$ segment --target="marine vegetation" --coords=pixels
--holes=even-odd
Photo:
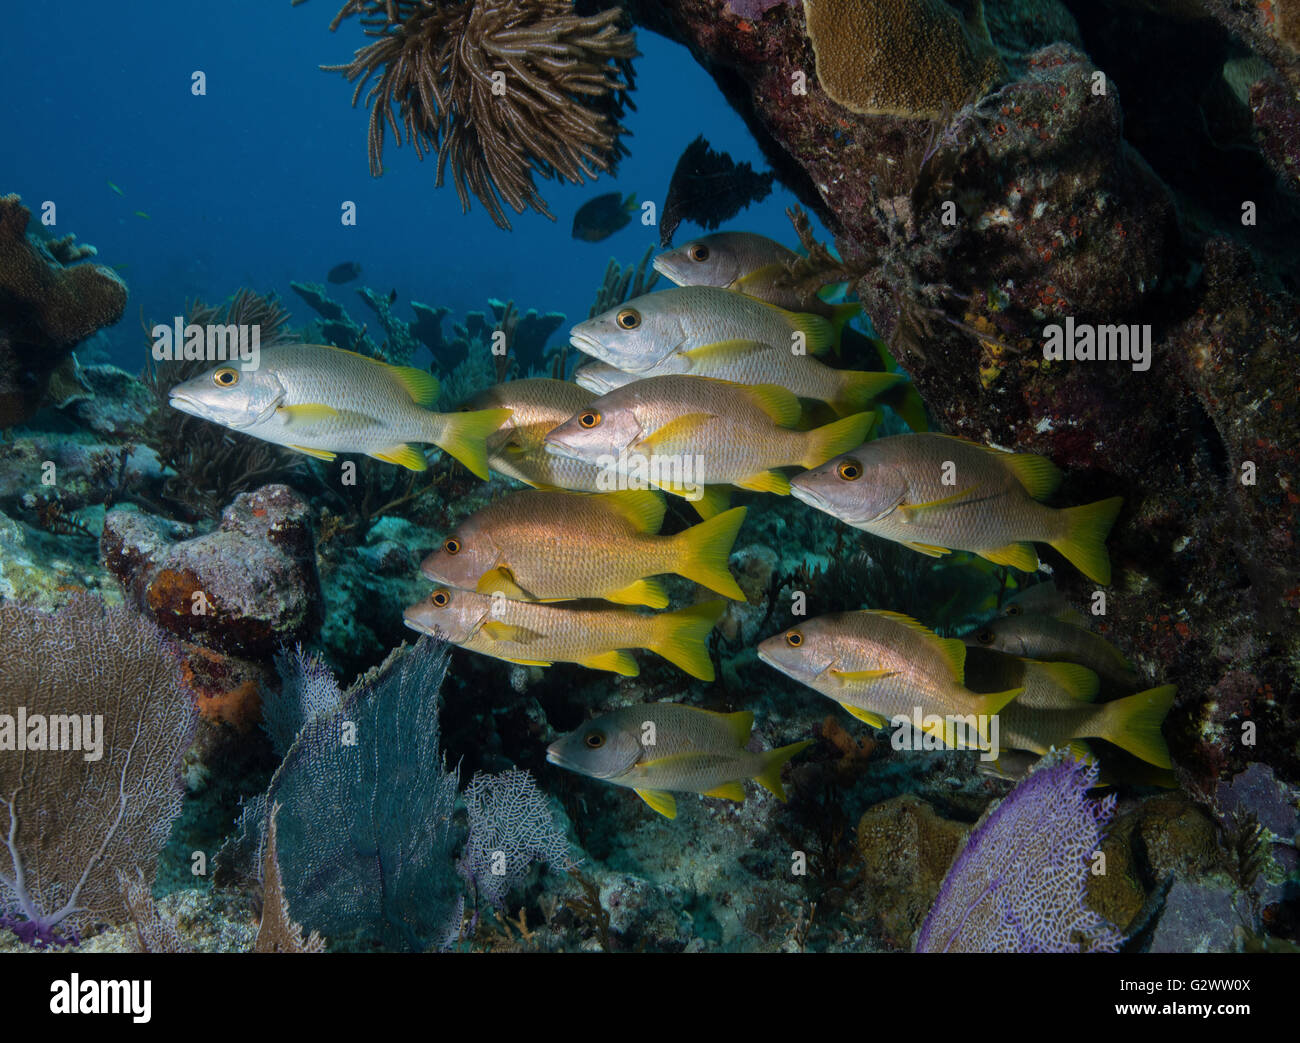
[[[405,140],[422,159],[426,152],[437,157],[437,185],[442,186],[448,166],[463,209],[468,210],[470,192],[478,198],[498,226],[510,229],[506,206],[518,214],[529,208],[554,218],[534,183],[534,175],[577,183],[612,170],[623,153],[621,116],[631,87],[635,40],[617,6],[585,18],[575,13],[571,0],[453,0],[435,3],[416,0],[347,0],[330,24],[333,31],[354,15],[373,39],[347,64],[321,67],[354,81],[353,106],[363,98],[370,111],[368,142],[371,174],[382,174],[384,139],[390,129],[398,146]]]
[[[921,929],[916,945],[917,952],[1081,952],[1116,951],[1124,936],[1085,905],[1087,880],[1105,829],[1114,812],[1114,796],[1095,802],[1086,795],[1097,776],[1097,767],[1087,768],[1067,757],[1049,757],[994,807],[969,836],[943,883],[934,906]]]
[[[81,593],[51,615],[10,602],[0,604],[0,835],[0,923],[36,947],[76,944],[82,932],[99,919],[122,924],[130,914],[117,874],[152,881],[159,853],[181,811],[180,762],[194,738],[198,715],[183,680],[178,644],[141,615]]]

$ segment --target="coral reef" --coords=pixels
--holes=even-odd
[[[816,60],[817,81],[833,100],[856,113],[913,118],[934,118],[979,99],[1003,71],[990,40],[979,2],[971,4],[972,16],[968,25],[945,0],[877,0],[871,4],[847,0],[803,0],[807,29]]]
[[[179,652],[173,641],[147,619],[124,608],[108,608],[91,595],[77,595],[53,615],[15,604],[0,604],[0,745],[0,855],[0,922],[31,945],[61,945],[74,942],[95,919],[124,923],[133,913],[117,873],[152,881],[157,857],[181,808],[180,763],[196,729],[196,715],[183,686]]]
[[[505,206],[520,214],[528,207],[553,218],[533,179],[534,174],[580,183],[600,172],[610,172],[622,152],[620,116],[632,83],[631,60],[636,54],[634,35],[619,28],[625,17],[617,7],[586,17],[575,15],[571,0],[470,0],[442,5],[411,0],[347,0],[331,24],[331,30],[355,15],[373,41],[357,51],[350,64],[323,67],[355,82],[354,107],[373,78],[364,100],[370,111],[368,142],[371,174],[382,174],[384,138],[390,128],[398,145],[405,139],[422,159],[426,152],[437,155],[437,185],[441,187],[448,165],[463,209],[468,210],[471,191],[501,228],[511,228]]]
[[[101,540],[102,553],[110,570],[118,577],[130,601],[176,635],[217,650],[256,658],[271,656],[281,645],[309,638],[320,625],[321,597],[315,562],[315,545],[309,504],[286,486],[273,484],[239,496],[224,510],[217,530],[174,543],[166,540],[164,523],[134,509],[116,508],[107,515]]]
[[[15,195],[0,196],[0,430],[28,420],[42,403],[53,374],[69,357],[74,347],[100,329],[118,322],[126,306],[126,285],[112,270],[98,265],[74,263],[94,254],[93,247],[73,248],[71,236],[48,242],[27,235],[30,212]]]

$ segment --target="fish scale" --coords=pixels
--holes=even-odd
[[[346,441],[358,452],[370,452],[409,442],[437,442],[446,430],[446,418],[418,406],[388,366],[371,359],[338,349],[322,357],[316,345],[288,345],[263,350],[261,366],[275,371],[286,391],[286,404],[327,403],[340,415],[306,421],[286,421],[278,411],[262,422],[244,429],[245,433],[284,445],[333,446]]]

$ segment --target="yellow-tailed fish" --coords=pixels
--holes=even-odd
[[[1048,543],[1094,582],[1109,584],[1111,571],[1105,541],[1123,502],[1117,497],[1074,508],[1054,509],[1037,502],[1055,491],[1062,474],[1045,456],[1004,452],[951,436],[927,433],[884,437],[847,453],[791,480],[791,492],[799,499],[855,527],[936,557],[956,549],[971,551],[995,563],[1033,573],[1039,566],[1033,542]]]
[[[965,638],[968,645],[993,649],[1015,656],[1040,660],[1073,663],[1086,667],[1108,682],[1122,688],[1134,688],[1141,681],[1132,666],[1119,650],[1099,635],[1061,619],[1046,615],[1026,614],[1004,617],[990,622]]]
[[[941,638],[909,616],[886,611],[866,610],[826,615],[804,621],[758,644],[759,659],[842,705],[852,715],[877,728],[888,728],[894,717],[929,719],[923,730],[951,745],[960,732],[951,722],[966,721],[966,736],[977,732],[981,740],[990,741],[988,722],[1023,691],[1018,687],[997,693],[975,694],[964,685],[965,646],[958,640]]]
[[[733,484],[748,489],[785,495],[790,483],[777,468],[796,465],[813,466],[867,436],[875,419],[872,413],[859,413],[810,431],[796,430],[802,413],[798,399],[787,390],[773,385],[750,386],[703,377],[667,376],[640,380],[596,399],[545,437],[551,452],[611,468],[678,495],[691,496],[701,487]]]
[[[428,597],[404,611],[405,624],[415,630],[440,636],[463,648],[522,665],[548,666],[562,661],[636,677],[640,669],[628,649],[650,649],[691,675],[712,682],[714,669],[707,650],[707,637],[726,607],[723,601],[709,601],[671,612],[645,614],[615,606],[586,607],[532,603],[457,589],[438,588]]]
[[[602,491],[610,487],[601,481],[601,469],[593,465],[554,456],[546,451],[543,441],[546,434],[597,397],[572,383],[549,378],[525,378],[497,384],[475,396],[467,405],[472,409],[505,408],[511,410],[510,417],[487,440],[488,458],[491,469],[533,487],[589,492]]]
[[[1167,685],[1108,702],[1096,702],[1100,682],[1095,672],[1074,663],[1028,660],[978,647],[968,648],[966,663],[966,687],[979,693],[1023,687],[1024,693],[1000,712],[1000,743],[1003,749],[1027,750],[1040,754],[1094,737],[1105,740],[1158,767],[1171,768],[1169,751],[1160,727],[1173,703],[1176,687]],[[1076,757],[1087,751],[1079,742]]]
[[[793,353],[788,347],[774,347],[760,342],[732,341],[669,354],[657,364],[634,375],[628,379],[683,374],[711,377],[749,385],[772,384],[786,388],[798,397],[827,403],[841,416],[861,410],[889,390],[907,380],[903,374],[846,370],[829,367],[810,355]]]
[[[811,743],[809,739],[769,751],[753,753],[746,749],[753,723],[752,712],[722,714],[671,703],[652,703],[622,708],[600,716],[554,742],[547,750],[548,761],[568,770],[615,785],[633,789],[653,810],[671,819],[677,810],[673,792],[690,792],[737,801],[745,800],[744,780],[752,778],[782,801],[786,799],[781,779],[781,766]]]
[[[824,318],[808,313],[790,312],[748,296],[715,287],[695,286],[668,289],[636,297],[572,328],[569,339],[574,347],[625,372],[644,373],[672,354],[682,354],[709,346],[721,351],[724,345],[758,342],[787,350],[797,349],[806,354],[820,354],[838,340],[834,327]]]
[[[792,286],[787,284],[787,266],[799,259],[799,255],[776,241],[755,233],[727,231],[704,235],[655,257],[653,263],[655,270],[679,286],[712,286],[740,292],[788,310],[809,312],[820,315],[838,326],[859,312],[858,304],[832,305],[816,296],[806,299]]]
[[[651,490],[592,494],[524,489],[486,506],[463,520],[423,562],[422,573],[433,581],[487,594],[500,593],[517,600],[548,601],[599,598],[621,604],[666,608],[669,599],[660,582],[648,577],[675,572],[737,601],[745,598],[728,569],[728,558],[747,509],[736,508],[673,536],[658,536],[665,512],[662,496]]]
[[[391,365],[352,352],[324,345],[288,344],[261,349],[258,368],[245,370],[238,362],[221,365],[171,389],[170,404],[179,410],[257,438],[329,461],[339,452],[361,453],[420,472],[428,466],[420,443],[436,444],[481,478],[488,478],[485,439],[510,417],[508,408],[456,413],[432,412],[440,384],[428,371]]]

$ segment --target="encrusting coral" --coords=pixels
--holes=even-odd
[[[426,152],[437,155],[437,185],[442,186],[448,165],[463,209],[469,210],[469,192],[477,196],[499,227],[511,228],[504,205],[521,214],[528,207],[554,219],[534,183],[533,174],[580,183],[600,172],[611,172],[623,150],[619,119],[632,84],[631,59],[637,54],[634,35],[621,28],[626,16],[616,7],[585,18],[575,13],[571,0],[347,0],[332,22],[331,30],[355,14],[373,42],[358,50],[349,64],[322,67],[355,82],[354,106],[374,78],[365,98],[370,114],[368,142],[371,174],[380,176],[386,128],[400,146],[404,135],[422,159]]]
[[[817,79],[830,98],[852,111],[862,114],[934,119],[946,110],[955,110],[981,96],[1003,71],[983,23],[981,4],[975,3],[966,22],[943,0],[803,0],[808,32],[815,52]]]
[[[25,421],[40,407],[51,377],[78,344],[99,329],[117,323],[126,307],[127,287],[111,269],[96,265],[72,263],[95,253],[91,247],[73,247],[70,236],[43,244],[26,234],[30,213],[15,194],[0,197],[0,430]]]

